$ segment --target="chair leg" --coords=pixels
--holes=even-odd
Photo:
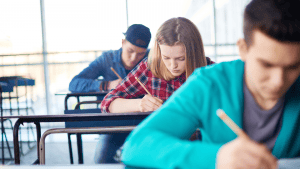
[[[7,146],[9,153],[9,154],[11,158],[12,160],[13,158],[12,153],[11,152],[9,144],[6,133],[5,132],[4,130],[4,134],[6,141]],[[3,156],[3,158],[4,158],[4,157]]]
[[[33,145],[32,147],[30,144],[31,143],[29,135],[29,131],[30,129],[33,136],[33,140],[36,141],[35,139],[34,130],[32,126],[29,126],[31,124],[27,123],[28,126],[27,126],[28,142],[27,140],[28,148],[31,149],[36,146]]]
[[[74,164],[73,159],[72,147],[71,140],[71,135],[72,134],[68,133],[68,142],[69,148],[70,162],[72,164]]]
[[[4,156],[5,156],[4,151],[4,138],[3,140],[4,132],[4,127],[2,117],[1,120],[1,140],[2,138],[1,142],[1,146],[2,150],[1,148],[2,152],[1,150],[2,155],[1,153],[2,159],[2,165],[6,164],[5,163]]]
[[[12,121],[9,119],[6,120],[9,121],[10,124],[10,129],[13,131],[13,124],[12,124]],[[11,158],[13,159],[12,155],[11,155],[11,152],[10,153]],[[7,140],[7,137],[6,140]],[[8,145],[8,142],[7,142]],[[9,147],[9,146],[8,147]],[[10,151],[10,150],[9,150]]]
[[[77,141],[78,155],[78,160],[79,164],[83,164],[83,154],[82,141],[81,134],[76,134],[77,136]]]
[[[21,155],[25,155],[23,150],[22,137],[22,135],[21,137],[22,130],[20,126],[19,135],[20,138],[19,141],[20,139],[19,143],[20,151]]]
[[[13,131],[13,125],[11,120],[10,119],[6,119],[10,122],[10,126]]]
[[[33,137],[33,141],[36,141],[35,137],[36,139],[34,132],[35,134],[33,127],[32,126],[30,127],[32,132]],[[31,111],[34,113],[32,114],[35,114],[33,109],[31,107]]]
[[[28,126],[31,124],[27,123],[27,139],[28,149],[31,149],[30,145],[30,141],[29,130],[30,127]],[[28,116],[28,113],[27,114]]]
[[[34,145],[32,146],[30,145],[31,141],[30,143],[29,131],[31,128],[31,132],[33,137],[33,141],[37,141],[35,139],[34,130],[32,126],[28,126],[30,125],[28,122],[27,127],[27,132],[28,138],[27,145],[28,143],[28,148],[31,149],[35,147]],[[29,115],[28,112],[28,108],[29,110],[28,106],[26,109],[27,113],[27,115]],[[34,115],[34,111],[31,107],[30,109],[33,113]]]

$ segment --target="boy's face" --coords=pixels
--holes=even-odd
[[[238,41],[239,51],[242,58],[245,62],[245,77],[246,83],[249,89],[256,100],[271,101],[276,101],[287,92],[290,87],[295,81],[299,77],[300,71],[300,43],[294,43],[280,42],[257,30],[253,32],[253,43],[248,47],[243,39]]]
[[[132,70],[138,63],[141,59],[143,59],[147,51],[147,49],[140,47],[136,46],[132,44],[128,41],[124,39],[122,41],[122,62],[126,70]]]

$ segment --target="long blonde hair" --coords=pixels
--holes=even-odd
[[[203,42],[199,31],[195,25],[191,21],[187,19],[182,17],[172,18],[166,21],[161,25],[156,34],[154,46],[151,50],[149,54],[148,61],[148,67],[155,77],[162,78],[168,81],[176,78],[168,70],[162,60],[161,51],[159,45],[166,45],[171,46],[181,44],[185,47],[186,55],[186,77],[188,78],[196,68],[208,65],[207,64],[204,52]]]

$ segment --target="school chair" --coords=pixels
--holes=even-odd
[[[72,114],[91,113],[101,113],[101,109],[86,109],[82,110],[80,109],[80,105],[89,104],[96,104],[97,106],[98,107],[102,100],[88,101],[80,101],[81,96],[82,97],[87,97],[96,96],[99,100],[99,98],[103,98],[108,92],[90,92],[86,93],[70,93],[66,95],[64,102],[65,103],[65,107],[64,114]],[[76,137],[77,141],[78,159],[79,164],[83,164],[83,156],[82,141],[81,134],[77,132]],[[89,122],[66,122],[65,125],[66,128],[79,127],[88,126],[86,127],[94,126],[96,125]],[[71,139],[71,134],[76,134],[74,133],[68,133],[68,143],[70,159],[70,163],[72,164],[74,163]],[[69,110],[68,105],[68,100],[73,97],[75,97],[77,101],[77,103],[74,110]]]
[[[7,85],[3,87],[3,92],[8,93],[8,97],[2,97],[2,101],[4,100],[8,100],[9,104],[9,108],[6,107],[8,106],[2,106],[2,111],[4,112],[9,111],[9,115],[13,115],[13,112],[17,111],[17,115],[20,115],[21,110],[25,110],[27,116],[28,114],[29,116],[29,109],[33,115],[34,114],[35,114],[32,106],[33,102],[32,97],[30,99],[30,104],[29,102],[28,91],[28,87],[32,87],[35,86],[35,80],[33,79],[20,76],[7,76],[3,77],[0,77],[0,82],[2,83],[6,83]],[[33,128],[33,127],[28,125],[27,128],[27,132],[28,140],[26,141],[28,145],[28,148],[31,149],[35,146],[30,145],[31,142],[35,142],[35,140],[31,141],[30,142],[30,137],[29,133],[30,129],[32,133],[34,133]],[[22,155],[26,154],[23,152],[22,143],[23,141],[20,142],[20,147]],[[25,92],[24,94],[20,92],[22,86]],[[25,98],[25,102],[21,102],[20,100],[21,98]],[[13,106],[13,100],[17,101],[16,102],[16,106]]]
[[[72,114],[93,113],[101,113],[101,110],[97,108],[95,109],[80,109],[80,105],[89,104],[94,104],[99,105],[101,102],[101,100],[91,101],[80,101],[80,97],[93,96],[97,96],[97,98],[102,97],[102,98],[109,92],[105,92],[75,93],[68,94],[65,98],[65,109],[64,114]],[[140,120],[129,119],[126,119],[122,120],[105,122],[107,121],[97,122],[98,121],[81,122],[66,122],[65,125],[66,128],[90,127],[98,127],[119,126],[133,126],[137,125],[142,121]],[[83,154],[81,133],[76,133],[77,142],[78,156],[78,160],[79,164],[83,164]],[[72,110],[68,109],[68,99],[71,97],[76,97],[77,99],[77,105],[76,105],[74,110]],[[71,134],[75,134],[73,133],[68,133],[68,143],[69,147],[70,163],[72,164],[74,163],[73,158],[71,139]]]
[[[12,160],[14,159],[11,152],[11,148],[9,144],[5,130],[6,128],[4,126],[4,122],[8,121],[9,123],[10,121],[10,129],[13,130],[13,128],[11,120],[6,118],[3,118],[3,110],[2,99],[3,101],[2,93],[5,92],[11,91],[13,90],[11,86],[8,86],[8,84],[3,82],[0,82],[0,103],[1,119],[0,124],[1,122],[1,139],[2,137],[1,143],[2,143],[1,148],[1,154],[2,164],[6,163],[5,162],[5,160]],[[8,149],[8,153],[9,151],[10,158],[5,158],[4,148]],[[5,137],[6,147],[4,145],[4,139],[3,137]]]
[[[104,134],[123,133],[130,132],[136,127],[134,126],[112,126],[108,127],[91,127],[73,128],[63,128],[49,129],[46,131],[45,131],[40,140],[40,150],[39,148],[40,154],[40,164],[43,165],[45,164],[45,140],[48,135],[56,133],[60,133],[77,134]]]

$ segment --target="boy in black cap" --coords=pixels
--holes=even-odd
[[[112,50],[105,52],[95,60],[86,68],[73,78],[69,85],[69,90],[72,92],[95,92],[105,90],[110,90],[115,88],[122,80],[117,77],[111,69],[111,67],[123,78],[127,76],[127,75],[143,58],[148,56],[149,51],[148,47],[151,37],[150,29],[144,25],[138,24],[132,24],[124,34],[126,39],[122,39],[122,47],[118,50]],[[124,141],[128,134],[126,133],[122,133],[120,134],[102,135],[96,149],[95,156],[95,163],[117,163],[113,158],[117,149],[124,143]],[[97,79],[102,75],[103,80]]]
[[[86,68],[81,72],[73,78],[69,85],[69,90],[72,92],[95,92],[105,90],[110,90],[115,88],[121,81],[114,73],[111,69],[111,67],[115,69],[118,74],[123,78],[145,57],[148,56],[149,50],[147,50],[151,37],[151,34],[149,28],[143,25],[139,24],[132,24],[124,34],[126,39],[122,39],[122,47],[118,50],[112,50],[105,52],[95,60]],[[98,80],[99,76],[103,76],[103,80]]]

